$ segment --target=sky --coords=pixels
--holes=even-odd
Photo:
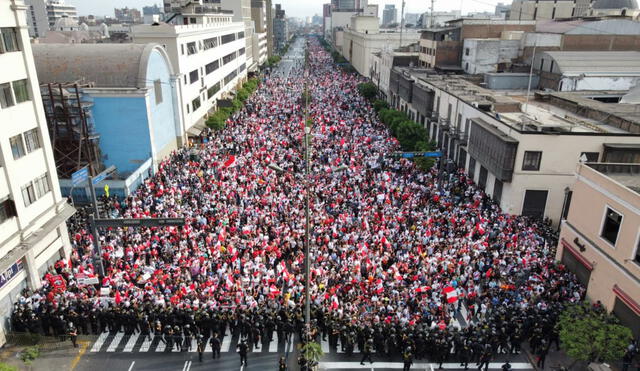
[[[76,6],[80,15],[86,15],[91,14],[101,16],[109,15],[114,16],[113,8],[117,7],[134,7],[140,10],[144,6],[156,4],[162,6],[162,1],[152,0],[66,0],[66,2]],[[434,7],[436,11],[455,10],[462,10],[463,14],[468,12],[485,11],[493,11],[495,6],[500,1],[496,0],[436,0]],[[299,17],[313,16],[315,14],[322,14],[322,5],[330,0],[273,0],[274,5],[278,3],[282,4],[288,16]],[[421,13],[429,10],[431,0],[406,0],[405,13]],[[370,0],[369,4],[379,4],[381,9],[387,4],[395,4],[396,8],[400,9],[402,0]],[[505,3],[510,3],[510,0],[501,0]]]

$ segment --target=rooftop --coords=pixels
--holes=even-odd
[[[627,164],[599,163],[586,163],[585,165],[602,174],[628,188],[636,193],[640,194],[640,164]]]
[[[146,74],[149,57],[154,49],[158,49],[161,53],[165,53],[161,46],[157,44],[33,44],[32,47],[39,83],[69,83],[79,81],[86,83],[93,83],[94,87],[109,88],[143,88],[147,87]]]
[[[640,75],[640,52],[636,51],[546,51],[541,53],[547,55],[554,60],[561,73],[565,75],[578,75],[582,74],[589,75],[596,75],[604,73],[626,74],[633,75]]]
[[[532,92],[528,100],[526,90],[490,90],[478,85],[465,76],[453,76],[437,75],[431,70],[419,70],[410,72],[417,84],[427,88],[434,87],[447,92],[487,113],[518,131],[560,134],[572,133],[577,134],[640,135],[640,105],[601,102],[594,99],[593,92],[578,93]],[[612,97],[621,97],[625,92],[609,92]],[[605,93],[597,92],[600,99]],[[407,69],[398,69],[406,74]]]

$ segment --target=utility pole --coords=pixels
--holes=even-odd
[[[400,44],[399,46],[401,49],[402,45],[403,37],[404,23],[405,25],[404,20],[405,0],[403,0],[402,3],[401,13],[400,36],[400,40],[399,38]]]
[[[431,10],[430,19],[429,27],[432,28],[434,27],[434,6],[435,0],[431,0],[431,5],[430,12]]]

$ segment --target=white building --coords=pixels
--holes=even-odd
[[[485,39],[468,38],[464,40],[462,56],[462,66],[465,72],[469,74],[479,74],[506,70],[519,56],[521,40],[509,40],[493,38]]]
[[[341,53],[353,66],[361,75],[369,77],[371,66],[371,55],[376,52],[380,51],[384,48],[397,48],[419,42],[421,34],[413,30],[405,30],[402,33],[393,31],[379,30],[379,18],[372,16],[355,16],[351,18],[351,24],[349,28],[344,30]]]
[[[25,4],[28,6],[28,10],[26,14],[26,18],[30,37],[42,37],[46,35],[46,32],[53,28],[60,18],[67,17],[73,20],[77,23],[78,19],[77,11],[74,5],[65,4],[64,0],[25,0]]]
[[[231,10],[233,13],[233,22],[243,22],[245,27],[246,59],[247,67],[248,71],[256,71],[258,67],[258,62],[260,51],[258,50],[253,51],[253,41],[255,29],[255,24],[252,19],[251,0],[220,0],[220,5],[223,10]]]
[[[205,126],[205,121],[209,113],[217,108],[217,100],[228,96],[240,82],[244,81],[247,75],[245,31],[245,25],[240,22],[233,22],[231,13],[222,11],[206,13],[197,12],[196,8],[183,8],[181,15],[173,17],[177,24],[139,25],[133,27],[132,34],[134,43],[157,43],[165,47],[177,76],[182,130],[183,137],[179,139],[181,144],[185,143],[186,134],[198,135]]]
[[[543,51],[535,55],[533,69],[541,74],[541,88],[545,88],[564,91],[590,90],[594,91],[621,90],[628,90],[640,84],[640,52],[636,51]]]
[[[0,135],[0,276],[0,316],[3,320],[0,326],[0,344],[4,344],[7,324],[14,302],[22,290],[27,287],[34,289],[40,287],[43,274],[56,260],[69,257],[70,245],[66,221],[75,211],[61,196],[46,120],[39,92],[39,85],[31,50],[25,15],[28,9],[21,0],[0,0],[0,66],[0,120],[3,129]]]
[[[427,12],[423,13],[422,18],[422,27],[440,27],[444,26],[447,22],[462,18],[461,10],[453,10],[451,11],[441,11]]]
[[[480,87],[460,77],[430,76],[415,76],[404,69],[394,68],[390,80],[390,90],[394,107],[403,111],[426,128],[432,140],[436,141],[446,158],[459,166],[507,213],[543,218],[549,217],[557,227],[561,217],[567,190],[573,185],[576,165],[581,158],[596,162],[640,162],[640,120],[633,120],[635,105],[605,103],[599,102],[621,97],[623,93],[607,94],[537,92],[526,106],[526,91],[512,91],[507,95]]]

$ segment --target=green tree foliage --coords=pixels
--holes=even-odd
[[[299,344],[298,346],[301,354],[306,360],[310,361],[310,365],[317,365],[323,355],[323,352],[320,344],[314,341],[312,341],[304,344],[305,345]]]
[[[378,92],[376,85],[370,82],[365,82],[367,83],[362,83],[358,85],[358,90],[361,95],[365,98],[369,100],[372,100],[377,96]]]
[[[281,57],[277,55],[273,55],[275,56],[272,56],[267,59],[267,63],[269,67],[272,67],[276,65],[281,61]]]
[[[236,97],[231,101],[232,107],[221,107],[214,113],[207,118],[206,125],[216,131],[222,130],[226,127],[226,122],[231,115],[242,108],[244,102],[257,90],[259,83],[259,78],[251,78],[237,91]]]
[[[403,121],[398,124],[397,133],[397,138],[401,145],[405,151],[416,151],[417,149],[416,144],[421,141],[425,141],[427,134],[425,129],[420,125],[412,121]]]
[[[18,371],[18,368],[7,364],[5,363],[0,363],[0,371]]]
[[[633,339],[630,329],[621,325],[616,317],[601,309],[596,309],[587,302],[578,304],[571,304],[562,313],[559,320],[560,338],[563,350],[570,356],[578,360],[587,361],[602,361],[609,362],[616,361],[622,358],[629,343]]]
[[[380,112],[383,109],[387,109],[389,108],[389,104],[386,101],[382,100],[375,100],[373,103],[373,107],[376,112]]]

